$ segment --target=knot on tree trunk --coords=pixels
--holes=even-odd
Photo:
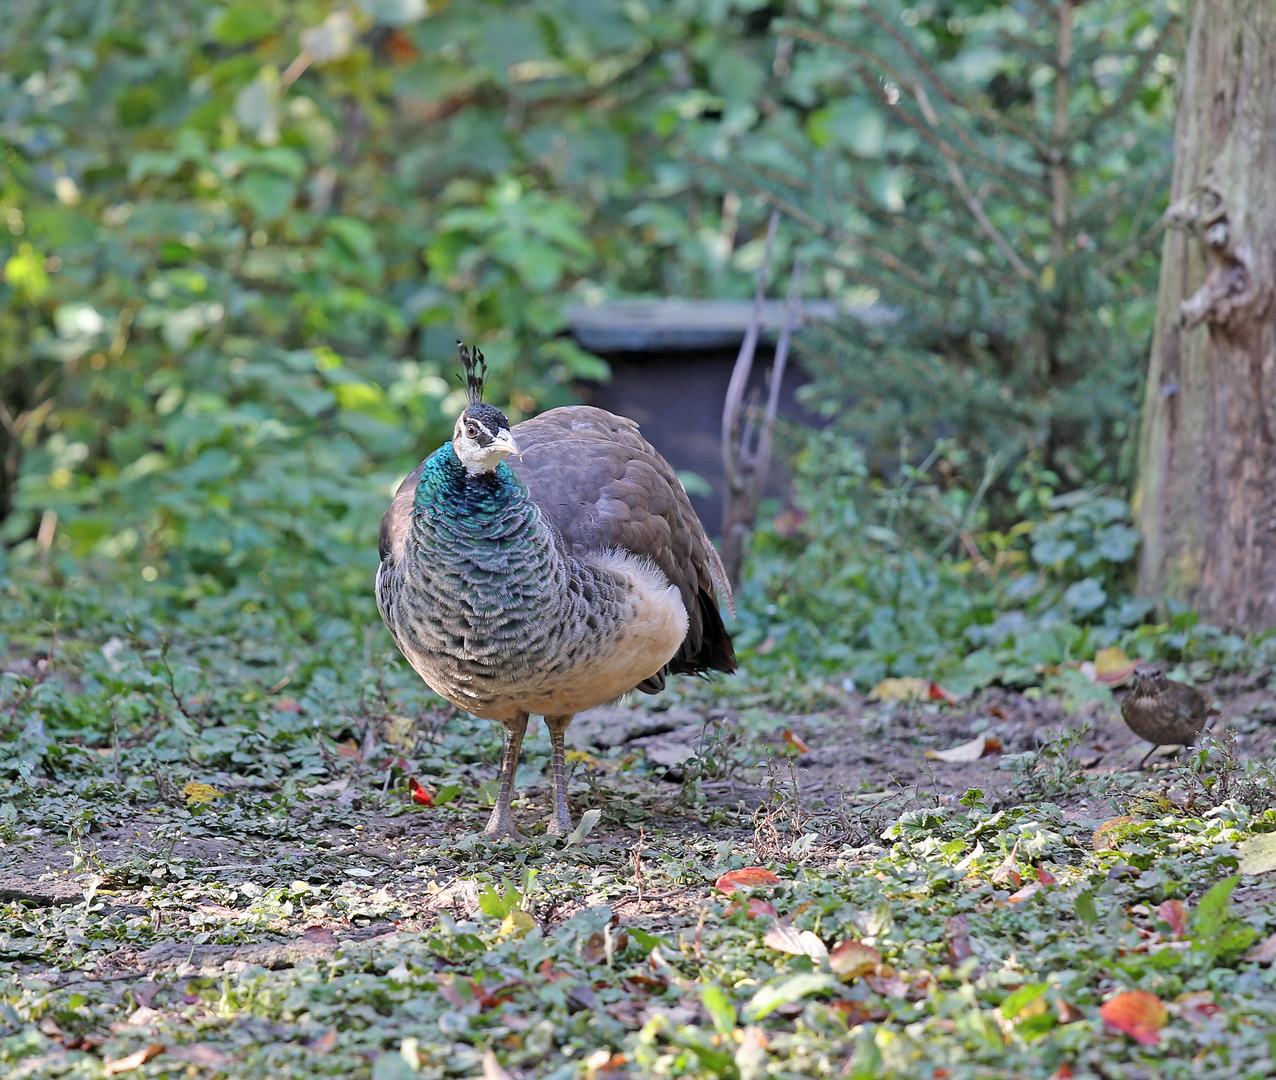
[[[1200,241],[1207,268],[1204,281],[1194,294],[1181,302],[1180,311],[1184,326],[1192,328],[1203,322],[1223,330],[1240,321],[1256,298],[1251,269],[1253,254],[1248,242],[1234,235],[1223,196],[1214,188],[1204,187],[1173,203],[1165,214],[1170,225],[1192,232]]]

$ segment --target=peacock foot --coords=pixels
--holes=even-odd
[[[547,835],[554,836],[568,836],[573,830],[573,826],[569,815],[564,812],[562,815],[556,814],[549,819],[547,823]]]
[[[484,829],[484,833],[493,839],[500,840],[521,841],[522,837],[517,828],[511,810],[507,807],[498,806],[494,808]]]

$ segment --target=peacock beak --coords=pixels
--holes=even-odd
[[[519,450],[513,436],[508,430],[502,429],[497,432],[489,449],[504,455],[520,456]]]

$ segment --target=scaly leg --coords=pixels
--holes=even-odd
[[[496,801],[484,831],[491,837],[501,839],[519,839],[519,834],[515,825],[510,806],[512,799],[514,778],[528,721],[528,714],[520,713],[512,720],[503,722],[505,735],[501,766],[498,779],[499,785]]]
[[[566,779],[565,744],[564,740],[565,732],[574,716],[573,715],[546,716],[545,721],[551,735],[553,772],[553,802],[552,813],[547,830],[548,834],[558,836],[567,835],[572,831],[572,827],[567,798]]]

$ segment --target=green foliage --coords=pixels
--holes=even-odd
[[[1174,107],[1172,84],[1183,6],[1173,0],[1108,0],[1083,4],[1018,4],[972,0],[867,0],[826,9],[801,6],[775,25],[783,46],[769,90],[781,104],[739,138],[723,140],[705,155],[727,182],[761,194],[799,225],[803,251],[821,266],[824,289],[884,306],[870,323],[814,329],[803,344],[805,361],[817,377],[804,400],[843,429],[867,441],[876,457],[894,457],[901,430],[916,444],[950,431],[970,456],[968,483],[973,488],[986,461],[997,456],[1014,461],[1035,451],[1067,488],[1129,479],[1120,457],[1134,418],[1136,385],[1150,339],[1158,270],[1153,250],[1168,187]]]
[[[1017,480],[1034,515],[1004,532],[988,529],[989,513],[982,500],[992,474],[974,495],[953,479],[965,465],[964,451],[950,443],[941,443],[918,467],[905,466],[890,484],[870,476],[862,450],[847,437],[826,431],[812,436],[794,462],[794,512],[783,512],[755,536],[737,643],[749,651],[753,671],[791,671],[814,662],[828,674],[843,673],[867,687],[887,675],[933,674],[959,694],[998,678],[1014,686],[1039,682],[1042,667],[1092,657],[1095,649],[1118,641],[1150,611],[1122,591],[1136,553],[1128,509],[1119,499],[1080,491],[1057,497],[1049,489],[1050,474],[1020,472]]]
[[[305,4],[123,0],[104,18],[97,0],[20,1],[0,9],[0,507],[3,539],[19,556],[91,558],[183,584],[190,597],[235,595],[242,604],[285,605],[301,621],[347,612],[366,619],[376,517],[398,478],[448,435],[461,399],[453,380],[455,339],[481,343],[493,367],[490,395],[516,418],[572,399],[571,379],[607,377],[605,364],[562,336],[564,302],[624,291],[744,293],[749,279],[722,254],[716,204],[699,228],[686,224],[700,197],[687,166],[674,164],[667,138],[732,49],[770,47],[741,5],[662,5],[653,10],[564,3],[529,5],[310,2]]]

